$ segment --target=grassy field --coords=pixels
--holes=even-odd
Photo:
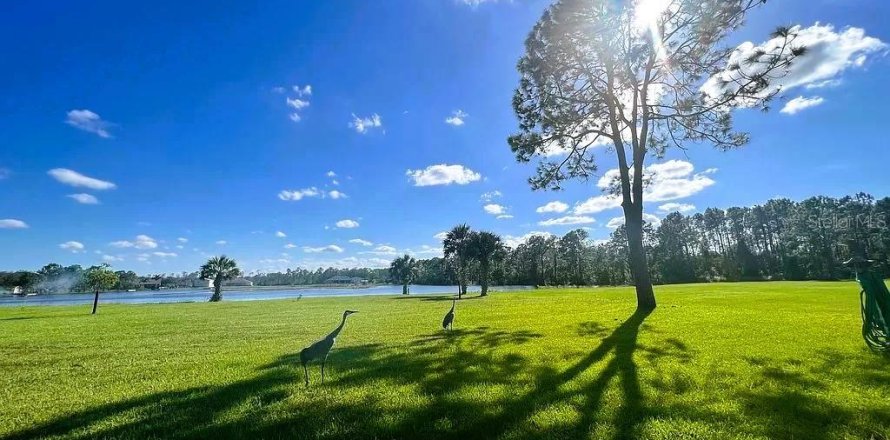
[[[458,303],[454,332],[446,333],[438,326],[451,301],[443,297],[360,297],[248,302],[153,305],[101,305],[97,316],[90,316],[88,307],[0,308],[0,437],[17,438],[230,438],[452,438],[859,439],[890,437],[890,360],[868,352],[861,340],[857,285],[846,283],[751,283],[666,286],[656,288],[660,307],[650,315],[634,314],[634,297],[630,288],[558,289],[470,298]],[[309,370],[314,383],[306,389],[295,353],[334,328],[346,307],[361,311],[350,318],[329,360],[327,384],[318,384],[319,368]]]

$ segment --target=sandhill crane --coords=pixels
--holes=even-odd
[[[449,329],[453,329],[453,323],[455,311],[456,300],[453,300],[452,307],[445,316],[442,323],[443,329],[447,330]]]
[[[310,361],[320,359],[322,360],[321,371],[321,382],[324,383],[324,373],[326,360],[335,342],[336,338],[345,326],[347,316],[358,312],[351,310],[346,310],[343,315],[340,325],[324,338],[301,350],[300,355],[300,360],[304,370],[305,380],[306,387],[309,385],[309,379],[307,366]]]

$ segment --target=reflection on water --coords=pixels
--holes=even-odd
[[[386,285],[361,288],[305,288],[258,290],[223,290],[224,301],[245,301],[295,298],[301,296],[307,297],[385,295],[401,294],[402,287],[398,285]],[[100,294],[100,303],[120,303],[124,304],[202,302],[208,301],[211,294],[210,290],[163,290],[157,291],[123,292],[110,292]],[[93,298],[93,294],[57,294],[22,297],[7,295],[0,295],[0,306],[74,305],[90,304]],[[410,287],[411,294],[456,294],[458,286],[433,286],[417,285]],[[531,289],[529,286],[492,286],[489,291],[510,291]],[[479,286],[471,286],[467,289],[470,293],[479,291]]]

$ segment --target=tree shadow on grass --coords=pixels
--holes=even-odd
[[[390,299],[399,300],[409,300],[430,301],[441,302],[445,301],[450,302],[453,300],[461,301],[487,298],[476,294],[471,296],[471,294],[479,292],[472,292],[469,294],[465,294],[462,298],[458,299],[456,294],[420,295],[406,295],[394,297]]]

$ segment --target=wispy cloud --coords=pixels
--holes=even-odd
[[[28,224],[21,220],[15,219],[0,219],[0,229],[23,229],[30,228]]]
[[[81,130],[95,134],[103,138],[110,138],[112,137],[108,130],[111,124],[101,118],[98,114],[86,109],[77,109],[68,111],[65,123]]]
[[[348,241],[354,244],[358,244],[364,246],[372,246],[373,244],[372,242],[367,240],[361,239],[352,239]]]
[[[451,115],[445,119],[445,123],[454,126],[460,126],[464,125],[466,118],[470,115],[459,109],[454,111],[453,111]]]
[[[149,249],[153,249],[158,247],[157,241],[148,235],[141,234],[136,236],[134,240],[123,240],[115,241],[110,243],[111,247],[124,248]]]
[[[84,187],[96,190],[107,190],[116,188],[116,184],[109,182],[86,176],[70,169],[58,168],[47,171],[49,175],[61,183],[76,187]]]
[[[367,117],[359,117],[352,113],[352,121],[348,124],[350,128],[353,128],[358,133],[363,134],[367,133],[371,129],[382,127],[382,118],[377,114],[375,113]]]
[[[344,249],[336,245],[326,245],[328,246],[316,247],[310,247],[308,246],[302,248],[305,253],[340,253],[344,252]]]
[[[591,217],[587,216],[577,216],[571,215],[562,217],[550,219],[538,222],[539,225],[547,227],[554,226],[558,226],[575,225],[595,223],[595,219]]]
[[[793,115],[805,109],[817,106],[823,103],[824,99],[818,96],[812,97],[807,97],[799,96],[787,102],[780,112],[784,114]]]
[[[70,198],[81,204],[87,204],[92,205],[99,204],[99,200],[94,196],[89,194],[83,193],[76,194],[71,194],[66,196]]]
[[[73,253],[79,253],[84,251],[85,247],[83,244],[77,241],[68,241],[59,245],[61,249],[69,251]]]

